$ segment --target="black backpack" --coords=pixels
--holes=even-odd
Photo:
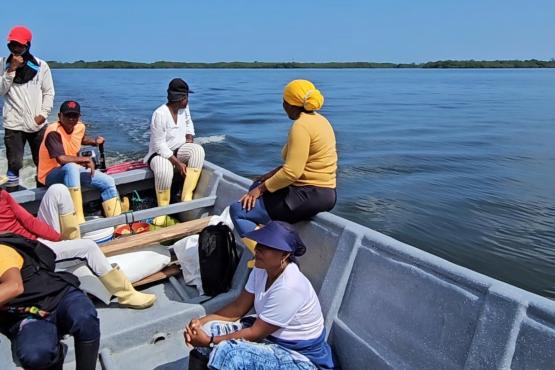
[[[199,235],[199,241],[198,252],[202,285],[205,295],[214,296],[220,293],[227,292],[231,287],[233,276],[239,261],[239,258],[233,232],[228,226],[220,222],[219,224],[208,226],[201,231]]]

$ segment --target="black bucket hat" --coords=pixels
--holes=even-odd
[[[195,92],[190,90],[188,85],[183,79],[179,78],[174,78],[176,79],[171,80],[168,86],[167,93],[167,97],[169,102],[173,102],[182,100],[190,94]]]

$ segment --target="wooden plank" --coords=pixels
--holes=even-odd
[[[148,276],[132,284],[136,287],[156,282],[162,280],[166,279],[171,276],[178,275],[181,271],[180,266],[174,264],[164,268],[164,269],[158,272]]]
[[[119,254],[166,241],[175,239],[199,233],[203,228],[207,226],[210,219],[209,217],[199,219],[190,221],[163,228],[159,230],[146,232],[117,239],[104,244],[100,247],[106,256],[110,256]]]

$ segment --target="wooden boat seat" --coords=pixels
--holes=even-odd
[[[202,229],[208,225],[210,217],[206,217],[178,224],[157,230],[129,236],[116,239],[105,244],[100,247],[103,252],[106,256],[111,256],[128,252],[162,242],[181,238],[199,233]],[[178,274],[182,271],[178,264],[170,264],[160,271],[148,276],[132,284],[136,287],[157,282]]]
[[[142,233],[113,240],[104,244],[100,248],[106,256],[111,256],[127,252],[149,246],[154,244],[176,239],[199,233],[203,228],[207,226],[210,219],[210,216],[198,219],[181,223],[157,230]]]
[[[133,283],[133,286],[136,287],[149,284],[163,280],[176,275],[180,273],[181,269],[179,265],[175,264],[170,264],[160,271]]]

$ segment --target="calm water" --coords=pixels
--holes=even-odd
[[[338,203],[333,212],[456,263],[549,297],[555,297],[555,71],[549,70],[151,70],[56,70],[54,74],[56,89],[56,109],[63,100],[70,98],[80,101],[91,133],[105,135],[111,161],[142,157],[147,149],[149,120],[153,110],[164,101],[167,82],[174,77],[185,78],[196,93],[189,99],[198,137],[205,145],[208,160],[249,178],[278,165],[280,149],[285,140],[290,123],[281,108],[281,90],[285,83],[294,78],[312,79],[325,94],[326,102],[323,112],[335,127],[339,149]],[[30,178],[33,170],[28,168],[24,175]],[[6,161],[2,159],[0,166],[3,173]]]

